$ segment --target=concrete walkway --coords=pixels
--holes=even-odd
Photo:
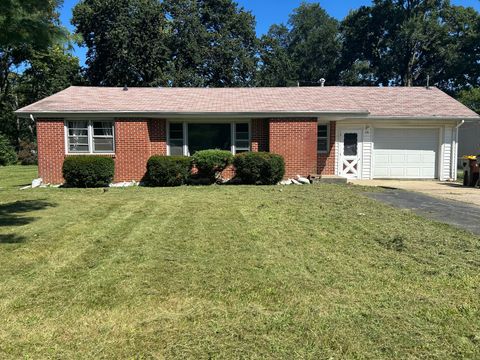
[[[480,208],[480,189],[464,187],[458,183],[433,181],[384,180],[352,180],[348,182],[358,185],[367,186],[373,186],[411,191],[443,199],[454,200],[479,206]]]
[[[458,227],[469,231],[480,236],[480,207],[478,206],[451,200],[443,199],[409,191],[394,189],[386,189],[385,191],[365,194],[369,197],[381,201],[399,208],[411,210],[421,216]]]

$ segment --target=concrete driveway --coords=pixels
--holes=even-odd
[[[358,185],[382,187],[392,189],[398,189],[416,192],[442,199],[454,200],[475,205],[480,207],[480,189],[464,187],[460,183],[432,181],[424,181],[418,180],[414,181],[402,180],[352,180],[348,182]]]

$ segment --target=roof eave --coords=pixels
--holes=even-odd
[[[14,112],[18,117],[28,117],[32,114],[34,117],[49,118],[82,117],[83,116],[98,117],[123,117],[168,118],[187,118],[185,117],[200,118],[208,117],[215,118],[267,118],[276,117],[280,118],[293,117],[317,117],[322,116],[355,117],[368,116],[369,112],[365,110],[353,111],[336,110],[328,111],[287,111],[249,112],[155,112],[115,111],[30,111],[27,109],[21,109]]]

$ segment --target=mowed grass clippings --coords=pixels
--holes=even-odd
[[[330,359],[372,358],[407,359],[474,359],[480,357],[480,243],[478,237],[454,228],[418,217],[409,212],[391,208],[362,196],[363,188],[333,185],[272,187],[222,186],[166,188],[88,189],[18,189],[36,176],[36,167],[3,167],[0,171],[0,358],[115,358]]]

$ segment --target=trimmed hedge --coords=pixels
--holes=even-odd
[[[65,158],[62,169],[65,185],[72,187],[90,188],[95,187],[108,187],[114,176],[114,160],[110,157],[87,155],[80,155],[78,156],[69,156]]]
[[[283,157],[279,155],[265,152],[247,152],[236,155],[233,161],[237,177],[239,177],[244,184],[267,185],[273,185],[282,180],[285,173],[285,163]]]
[[[165,187],[180,186],[186,184],[190,176],[191,168],[191,158],[183,156],[153,156],[148,159],[147,165],[146,184],[149,186],[160,186]]]
[[[215,181],[218,175],[232,163],[233,157],[230,151],[222,150],[203,150],[195,153],[192,158],[194,166],[197,168],[199,177],[204,177],[209,179],[213,182]]]

